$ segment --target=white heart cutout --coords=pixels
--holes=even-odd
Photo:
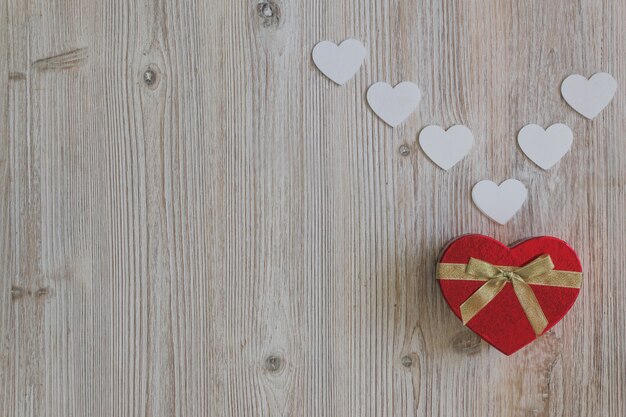
[[[614,77],[607,73],[597,73],[588,79],[583,76],[575,74],[568,76],[563,82],[561,86],[561,93],[566,102],[576,111],[589,119],[595,118],[610,102],[614,96],[617,90],[617,82]]]
[[[571,129],[567,126],[563,124],[553,124],[545,130],[540,126],[535,124],[530,124],[523,127],[518,134],[518,142],[520,147],[527,157],[540,167],[545,170],[549,169],[561,160],[561,159],[571,148],[573,141],[573,134]]]
[[[377,82],[368,88],[367,97],[368,103],[374,112],[384,121],[389,125],[394,128],[400,124],[410,116],[414,112],[418,105],[421,98],[421,92],[416,84],[409,82],[402,82],[393,87],[384,82]]]
[[[446,171],[464,158],[473,146],[474,138],[470,129],[462,125],[456,125],[451,127],[446,131],[440,127],[435,125],[424,127],[419,135],[419,142],[422,149],[429,158],[437,165]]]
[[[312,52],[312,57],[315,64],[322,73],[339,85],[343,85],[354,76],[361,66],[366,56],[366,49],[360,41],[353,39],[346,39],[338,46],[332,42],[328,41],[322,41],[315,46]]]
[[[514,179],[509,179],[498,185],[492,181],[486,180],[481,181],[474,186],[472,190],[472,198],[477,207],[487,216],[493,220],[503,225],[505,224],[517,213],[524,203],[527,197],[527,190],[523,183]]]

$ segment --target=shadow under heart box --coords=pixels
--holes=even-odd
[[[579,295],[582,277],[582,267],[577,254],[566,242],[554,237],[546,236],[529,238],[509,247],[494,239],[483,235],[473,234],[462,236],[450,242],[443,250],[437,266],[437,278],[444,298],[455,315],[469,328],[490,344],[505,354],[510,355],[532,342],[560,321],[570,309]]]

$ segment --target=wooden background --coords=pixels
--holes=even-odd
[[[186,1],[4,0],[0,5],[0,411],[3,416],[496,416],[626,416],[626,222],[624,212],[626,201],[626,2],[612,0],[440,1],[416,0],[278,1]],[[507,358],[468,332],[446,307],[433,276],[438,250],[450,239],[467,232],[488,234],[508,243],[530,236],[550,233],[568,241],[580,254],[586,272],[581,297],[563,322],[531,346]],[[517,131],[527,123],[547,124],[566,122],[574,130],[575,144],[559,165],[546,173],[532,164],[516,146]],[[614,101],[592,122],[569,108],[559,95],[560,82],[571,73],[591,74],[610,71],[621,85]],[[424,93],[418,112],[394,131],[371,113],[364,100],[367,87],[375,81],[415,81]],[[419,130],[429,124],[448,125],[464,123],[475,133],[476,144],[469,156],[447,173],[433,165],[415,144]],[[470,203],[470,188],[481,179],[500,181],[512,177],[526,183],[530,199],[506,227],[491,222]],[[349,36],[362,40],[369,52],[364,67],[345,87],[337,87],[314,68],[309,53],[318,40],[340,41]]]

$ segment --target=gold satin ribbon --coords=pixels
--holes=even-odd
[[[480,311],[495,298],[507,283],[511,283],[515,293],[536,335],[542,334],[548,323],[532,289],[529,284],[573,288],[580,288],[583,273],[578,272],[554,270],[554,265],[549,255],[544,255],[521,267],[495,266],[482,260],[471,258],[468,264],[459,264],[439,263],[437,269],[437,279],[487,281],[460,306],[462,320],[465,325]]]

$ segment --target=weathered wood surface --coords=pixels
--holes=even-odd
[[[254,1],[144,1],[5,0],[0,9],[0,409],[5,416],[626,416],[626,275],[626,157],[626,3],[622,1],[428,1],[422,0],[278,1],[265,7]],[[538,234],[553,234],[570,242],[580,254],[587,272],[581,297],[569,315],[551,332],[513,357],[505,357],[472,336],[446,307],[433,276],[437,252],[446,241],[467,231],[488,234],[507,242]],[[565,121],[576,134],[573,149],[554,170],[543,172],[526,159],[515,144],[517,130],[527,123],[548,124]],[[614,101],[594,122],[577,115],[560,99],[559,84],[569,73],[589,74],[609,70],[621,85]],[[430,163],[415,143],[420,128],[432,123],[447,126],[463,122],[475,132],[477,143],[469,156],[447,174]],[[367,108],[364,98],[369,83],[414,80],[425,94],[418,111],[401,128],[389,129]],[[480,179],[503,180],[512,176],[529,187],[529,201],[507,226],[494,225],[471,204],[470,187]],[[337,87],[314,68],[309,54],[316,41],[361,38],[370,53],[362,70],[345,87]]]

